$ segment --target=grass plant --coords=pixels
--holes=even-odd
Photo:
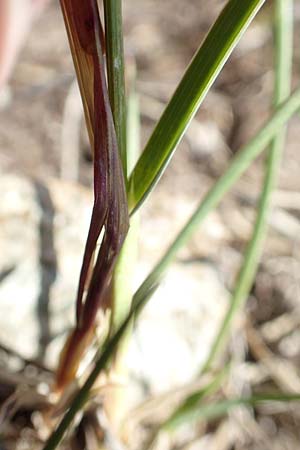
[[[110,329],[106,341],[84,383],[78,391],[64,416],[45,445],[44,450],[55,450],[64,437],[77,413],[84,408],[89,399],[90,392],[100,373],[117,365],[121,346],[125,352],[124,337],[130,331],[130,327],[161,282],[162,277],[180,250],[207,216],[220,202],[257,156],[266,150],[265,176],[253,231],[229,306],[205,365],[199,369],[199,374],[211,370],[220,351],[226,345],[233,321],[245,302],[255,278],[267,231],[267,221],[271,206],[272,193],[276,184],[284,146],[286,122],[300,109],[300,87],[290,94],[293,40],[293,0],[275,0],[275,69],[274,112],[252,139],[238,151],[223,174],[206,194],[189,220],[136,292],[132,293],[132,278],[134,270],[138,231],[138,210],[150,194],[164,172],[187,128],[243,34],[265,2],[261,0],[229,0],[211,28],[192,60],[154,129],[144,149],[139,156],[139,124],[138,101],[132,76],[126,100],[125,72],[121,0],[104,0],[104,33],[96,0],[60,0],[81,93],[90,140],[94,155],[94,208],[81,271],[77,299],[77,324],[64,348],[58,372],[57,385],[61,391],[76,377],[76,370],[93,336],[98,308],[111,311]],[[298,401],[300,397],[280,392],[214,401],[206,400],[218,388],[223,375],[220,370],[210,385],[186,398],[161,427],[162,431],[168,431],[185,421],[210,420],[225,414],[230,409],[241,404],[253,406],[266,401]],[[96,243],[103,234],[99,251]],[[113,401],[118,410],[118,396]]]

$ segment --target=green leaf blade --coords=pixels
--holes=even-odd
[[[297,88],[288,100],[278,107],[276,111],[260,130],[235,156],[226,172],[221,176],[207,193],[194,212],[170,245],[165,253],[135,293],[133,299],[133,305],[140,304],[138,303],[157,288],[164,274],[175,258],[180,249],[186,244],[197,228],[206,218],[209,213],[219,204],[223,197],[250,165],[257,156],[261,153],[292,115],[298,111],[300,103],[300,88]]]
[[[168,426],[163,429],[166,431],[171,431],[185,423],[191,423],[199,420],[214,421],[229,413],[232,408],[242,406],[255,407],[262,403],[273,402],[300,402],[300,395],[280,393],[276,394],[265,394],[255,395],[251,397],[226,399],[217,402],[194,405],[192,403],[190,408],[186,408],[181,414],[176,416],[172,422],[168,423]]]
[[[220,15],[198,51],[194,57],[185,74],[164,112],[146,146],[143,153],[135,167],[130,178],[129,191],[129,205],[132,213],[137,210],[158,181],[165,169],[184,133],[210,88],[245,30],[255,15],[266,0],[230,0]]]
[[[220,387],[222,383],[229,373],[230,367],[228,364],[225,368],[215,375],[214,377],[207,385],[191,394],[179,405],[165,422],[160,426],[160,430],[171,430],[175,427],[182,422],[186,421],[189,416],[199,409],[200,404],[204,403],[206,397],[210,395],[215,393]]]

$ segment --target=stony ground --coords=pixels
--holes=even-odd
[[[48,385],[67,331],[72,324],[77,277],[91,208],[92,167],[90,153],[81,122],[72,64],[58,3],[54,1],[35,25],[20,57],[8,89],[1,96],[0,125],[0,216],[1,220],[0,235],[0,384],[2,440],[3,449],[38,448],[53,424],[53,419],[40,413],[48,403]],[[195,378],[206,356],[225,309],[253,222],[263,174],[263,165],[260,159],[247,173],[194,236],[169,273],[136,327],[129,349],[130,389],[129,404],[131,409],[153,395],[159,398],[132,411],[126,424],[126,439],[130,448],[139,448],[147,430],[169,410],[171,400],[161,403],[161,395],[172,389],[183,396],[181,387]],[[224,171],[231,157],[259,128],[270,112],[272,101],[272,42],[271,1],[266,6],[245,36],[208,96],[159,185],[143,210],[136,285],[142,280],[216,178]],[[229,352],[234,362],[233,374],[223,390],[223,395],[230,396],[265,390],[300,391],[299,288],[300,183],[299,176],[300,156],[298,150],[299,117],[291,120],[278,189],[275,194],[269,234],[259,271],[244,313],[233,329]],[[147,138],[194,52],[221,8],[223,1],[127,0],[124,7],[126,56],[136,58],[142,120],[142,145]],[[299,440],[299,408],[288,406],[241,409],[208,426],[202,424],[182,430],[173,437],[162,436],[157,449],[215,450],[230,449],[297,449]],[[98,438],[101,431],[95,421],[99,419],[94,406],[77,427],[77,439],[71,447],[95,449],[95,429]],[[299,50],[297,43],[293,84],[298,82]],[[295,22],[299,24],[299,11],[295,8]],[[108,448],[118,448],[112,439]],[[24,385],[30,394],[24,396]]]

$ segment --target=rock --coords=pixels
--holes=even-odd
[[[64,333],[74,322],[74,302],[82,254],[88,227],[91,208],[91,197],[88,191],[70,184],[49,180],[45,183],[11,175],[1,177],[0,186],[1,193],[0,206],[0,243],[2,250],[0,260],[0,342],[20,353],[27,358],[44,357],[45,362],[51,366],[56,363],[60,345],[52,347],[51,355],[45,352],[51,339]]]
[[[204,363],[223,316],[227,301],[225,290],[214,268],[204,263],[175,264],[168,272],[163,282],[143,312],[136,326],[130,347],[129,356],[129,364],[133,377],[143,382],[148,388],[151,394],[157,394],[187,383],[200,372],[201,366]]]
[[[0,243],[2,251],[0,257],[0,343],[11,348],[27,358],[38,358],[51,367],[56,367],[59,352],[64,342],[66,331],[74,324],[75,306],[75,297],[83,251],[91,213],[92,197],[88,190],[73,184],[51,179],[44,182],[28,179],[18,176],[2,176],[0,183],[1,196],[0,201]],[[148,393],[156,394],[186,383],[196,376],[207,356],[227,303],[227,295],[216,271],[210,263],[185,261],[172,266],[159,288],[143,312],[135,327],[129,347],[128,360],[133,398],[144,398],[146,385]],[[137,269],[137,285],[141,282],[147,271],[152,267],[153,255],[161,251],[158,241],[153,241],[151,250],[145,245]],[[141,225],[141,235],[145,240],[149,239],[149,223]]]

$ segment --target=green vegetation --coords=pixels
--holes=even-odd
[[[266,150],[265,177],[252,236],[246,250],[244,259],[229,306],[205,365],[199,369],[199,374],[214,369],[212,382],[203,389],[194,392],[174,411],[158,431],[168,432],[184,422],[215,419],[240,404],[252,406],[268,401],[291,401],[300,399],[299,395],[292,396],[282,393],[256,395],[245,398],[210,400],[210,396],[217,391],[227,372],[214,370],[216,357],[225,345],[234,319],[246,301],[255,277],[267,231],[267,221],[284,147],[286,122],[300,109],[300,87],[290,95],[293,31],[292,0],[276,0],[274,112],[251,141],[238,151],[227,169],[206,194],[194,213],[137,291],[132,293],[131,282],[135,260],[138,230],[138,218],[133,216],[151,192],[165,170],[188,126],[239,40],[264,3],[264,0],[229,0],[197,51],[141,154],[137,160],[139,119],[137,95],[134,86],[134,75],[131,79],[130,94],[126,105],[121,1],[104,0],[105,35],[104,39],[96,0],[90,0],[84,7],[79,0],[61,0],[84,105],[91,145],[94,150],[94,165],[96,186],[100,176],[107,181],[104,190],[95,190],[94,218],[98,225],[91,229],[89,250],[85,255],[81,288],[89,291],[84,306],[78,297],[78,324],[73,336],[74,346],[79,346],[94,326],[94,318],[104,296],[109,291],[112,312],[109,335],[87,379],[73,400],[67,412],[46,444],[43,450],[54,450],[62,440],[77,412],[81,410],[89,399],[89,393],[100,373],[116,361],[120,346],[131,325],[158,286],[166,270],[196,229],[246,170],[258,155]],[[65,350],[67,355],[61,368],[63,375],[60,379],[68,379],[76,374],[75,368],[85,349],[78,355],[69,343]],[[95,266],[91,263],[102,226],[105,232]],[[93,30],[84,29],[85,18],[92,18]],[[98,207],[97,196],[103,199],[105,206]],[[92,270],[93,274],[89,286],[87,273]],[[113,249],[118,249],[112,258],[107,258]],[[105,151],[97,152],[97,145],[101,145]],[[108,89],[105,83],[105,70],[108,76]],[[132,215],[127,235],[128,216]],[[107,274],[100,277],[99,268]],[[103,57],[106,52],[106,68]],[[85,320],[89,325],[85,329]],[[97,75],[100,70],[102,77]]]

